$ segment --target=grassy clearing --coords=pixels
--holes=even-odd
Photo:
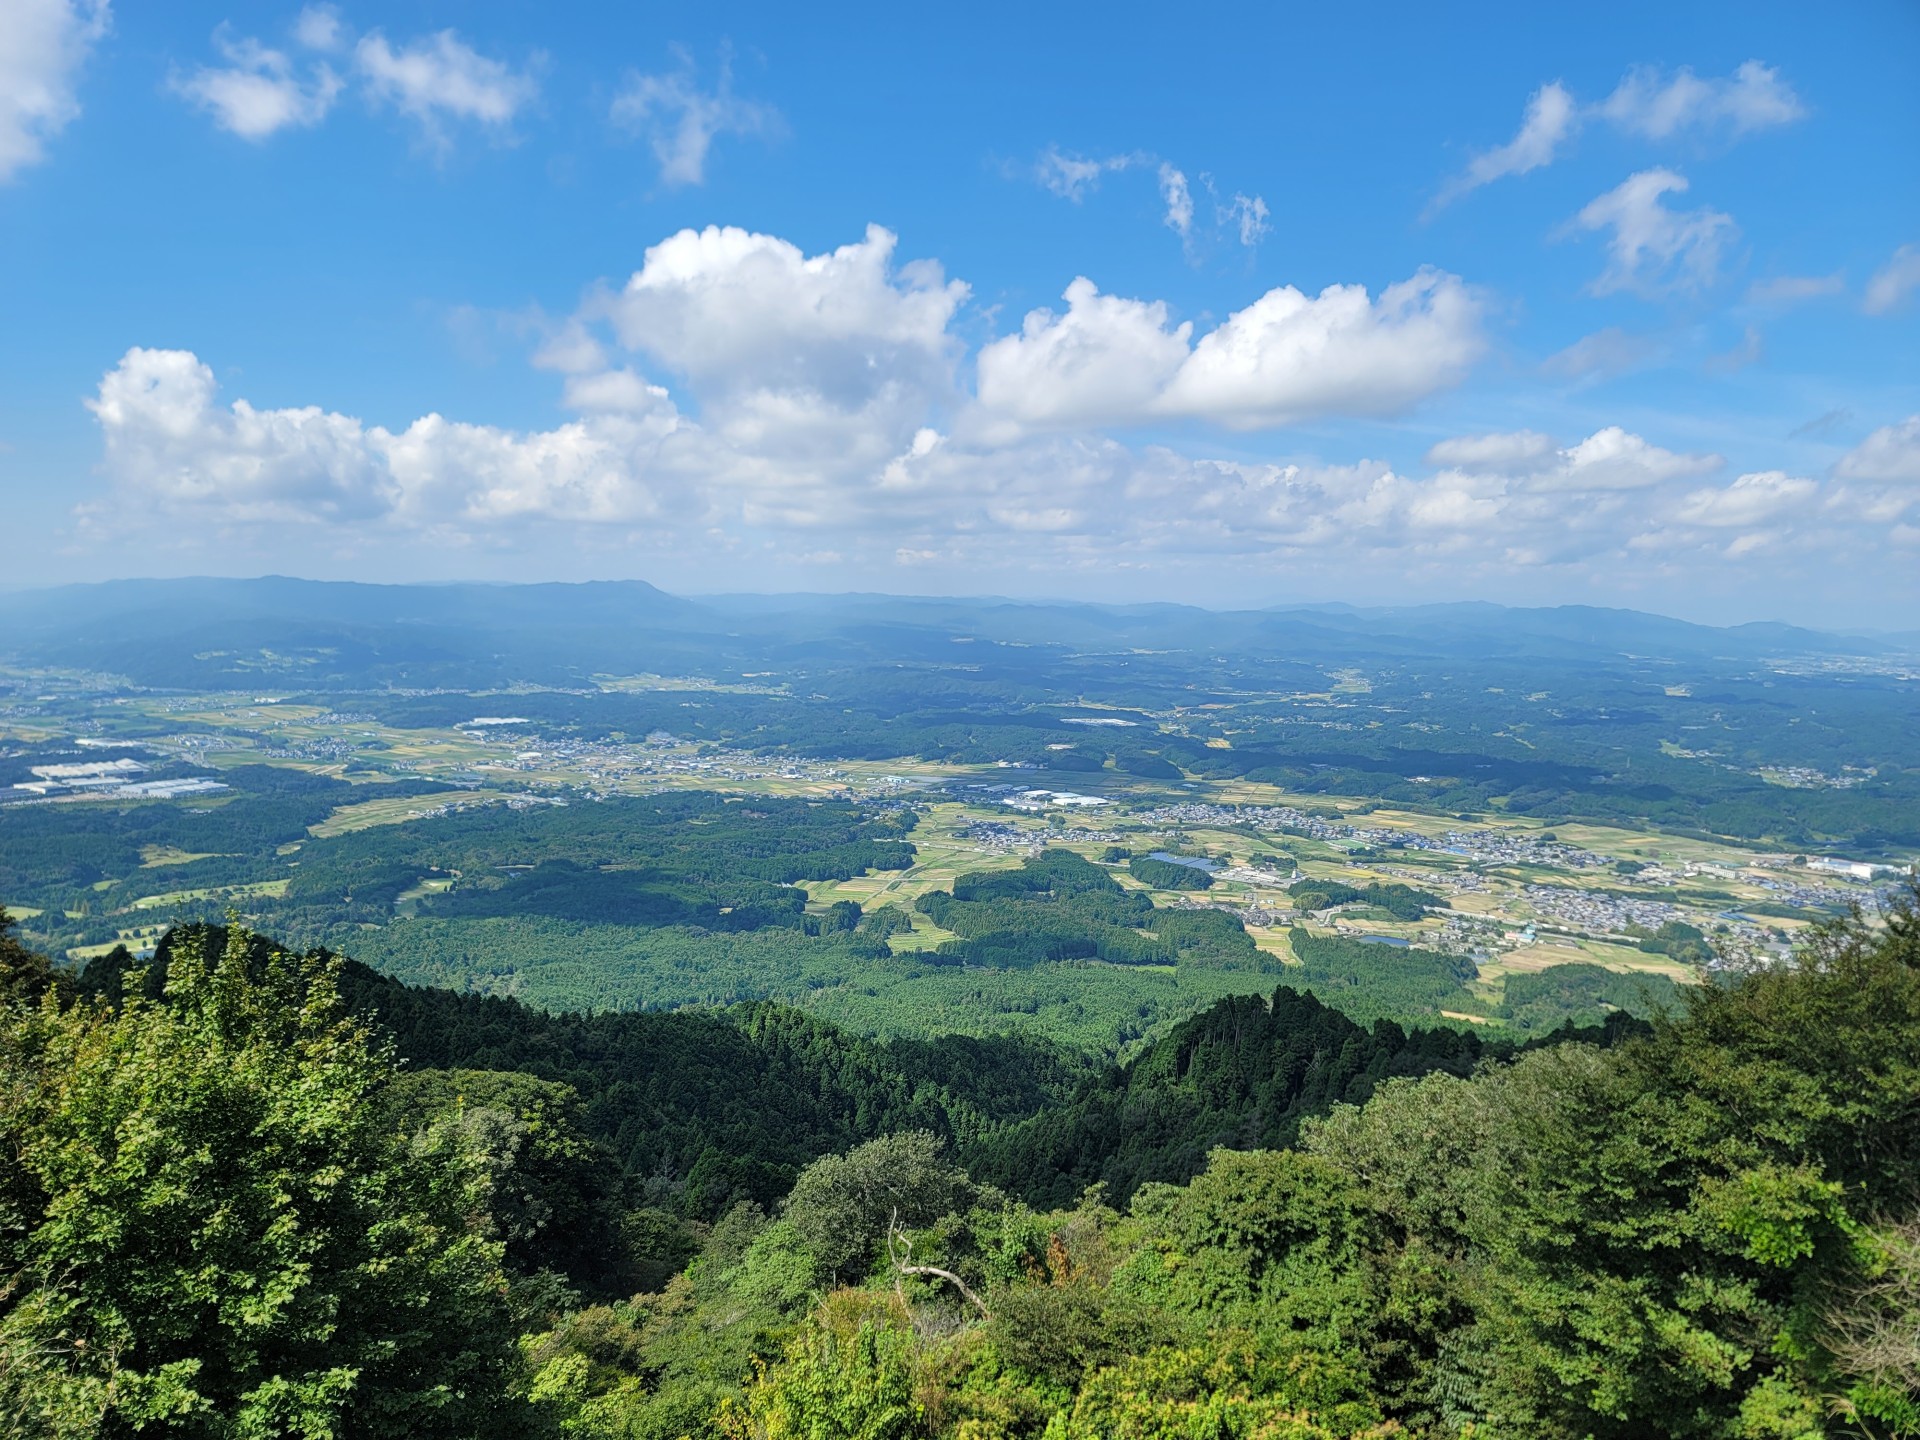
[[[284,896],[289,882],[285,878],[230,886],[180,890],[139,898],[129,906],[129,910],[144,910],[209,901],[237,900],[252,896],[259,896],[276,898]]]
[[[107,954],[122,945],[137,953],[152,949],[168,927],[159,923],[119,928],[116,940],[71,948],[65,953],[70,960],[84,961]]]
[[[449,876],[424,878],[421,882],[398,894],[395,899],[396,905],[418,900],[433,895],[445,893],[453,885],[453,877]]]
[[[501,791],[455,791],[425,796],[399,797],[365,801],[337,808],[326,820],[309,827],[309,834],[319,840],[380,825],[396,824],[444,813],[452,809],[497,802],[506,799]]]
[[[141,848],[142,869],[153,869],[179,865],[219,856],[221,852],[190,852],[170,846],[160,845],[148,845]]]

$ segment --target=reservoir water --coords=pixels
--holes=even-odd
[[[1151,852],[1148,858],[1193,868],[1211,874],[1217,872],[1221,867],[1217,862],[1200,857],[1179,855],[1163,852]]]

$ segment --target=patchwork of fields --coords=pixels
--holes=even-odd
[[[123,697],[85,711],[84,728],[141,735],[122,752],[224,778],[222,792],[127,806],[108,793],[0,811],[14,914],[76,964],[121,946],[148,949],[169,922],[236,911],[266,930],[348,951],[404,979],[509,995],[560,1008],[663,1008],[777,997],[876,1033],[1031,1030],[1097,1049],[1123,1050],[1222,995],[1337,983],[1350,1010],[1392,1013],[1396,972],[1430,963],[1464,967],[1452,1000],[1420,1005],[1420,1018],[1489,1028],[1518,1024],[1507,994],[1512,977],[1646,976],[1648,1004],[1721,965],[1754,963],[1783,952],[1810,923],[1872,890],[1805,870],[1736,842],[1487,811],[1468,817],[1239,779],[1145,777],[1121,771],[772,755],[665,734],[581,736],[518,716],[512,693],[472,698],[466,720],[401,724],[333,705],[224,694]],[[983,873],[1014,872],[1046,852],[1076,854],[1159,911],[1216,911],[1251,941],[1233,963],[1106,962],[1089,952],[1016,968],[953,960],[966,944],[929,914],[930,900]],[[764,853],[749,824],[698,855],[680,842],[715,820],[671,809],[678,803],[719,805],[722,818],[774,805],[794,834],[749,890],[728,889],[729,857]],[[1295,953],[1301,937],[1365,942],[1363,977],[1318,976]],[[1330,888],[1341,895],[1401,886],[1433,901],[1399,913],[1359,899],[1315,903]],[[9,722],[6,742],[55,747],[79,726]],[[1604,982],[1589,980],[1558,1002],[1568,1016],[1593,1016]],[[820,852],[848,844],[896,847],[820,865]],[[1127,858],[1158,854],[1205,869],[1158,871]],[[1701,937],[1697,950],[1658,941],[1662,925]]]

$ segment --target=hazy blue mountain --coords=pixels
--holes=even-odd
[[[478,686],[511,682],[577,683],[598,674],[652,671],[728,677],[770,665],[805,671],[888,664],[988,666],[996,675],[1040,674],[1066,654],[1123,656],[1144,674],[1156,653],[1229,657],[1237,663],[1331,665],[1458,658],[1479,661],[1722,661],[1740,664],[1791,656],[1874,656],[1911,650],[1913,638],[1838,636],[1771,622],[1718,628],[1633,611],[1580,606],[1528,609],[1473,603],[1366,609],[1332,604],[1221,612],[1174,604],[1109,605],[964,597],[900,597],[870,594],[677,597],[639,581],[548,584],[373,585],[273,577],[254,579],[121,580],[0,594],[0,651],[22,661],[108,670],[149,685]]]

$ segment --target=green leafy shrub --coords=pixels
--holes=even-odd
[[[339,962],[265,950],[235,926],[221,952],[190,944],[175,950],[161,999],[129,994],[116,1009],[90,1002],[10,1009],[0,1066],[11,1103],[0,1112],[9,1157],[0,1263],[12,1280],[0,1328],[0,1400],[35,1433],[57,1436],[98,1434],[447,1436],[518,1433],[528,1416],[513,1394],[518,1370],[500,1266],[502,1245],[486,1235],[483,1175],[462,1156],[417,1154],[381,1124],[380,1092],[392,1074],[389,1054],[339,1003]]]

